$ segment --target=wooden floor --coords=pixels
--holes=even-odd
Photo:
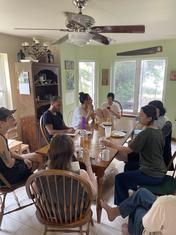
[[[0,231],[0,235],[10,235],[14,234],[19,235],[41,235],[43,232],[43,227],[37,220],[35,216],[35,209],[33,205],[21,211],[13,213],[4,217],[2,225],[2,231]],[[96,221],[95,205],[92,205],[94,223],[94,227],[91,227],[90,235],[121,235],[121,225],[128,220],[120,217],[113,222],[109,222],[106,215],[103,210],[102,216],[102,220],[101,224],[97,224]],[[110,167],[106,173],[106,181],[104,187],[106,189],[106,193],[103,194],[103,198],[108,201],[113,206],[113,181],[114,175],[118,172],[123,172],[123,163],[115,160]],[[23,199],[22,203],[26,203],[28,199],[24,188],[17,191],[18,195]],[[15,203],[12,193],[7,198],[7,206],[13,208]],[[176,142],[172,142],[172,151],[176,151]],[[48,233],[48,235],[53,235],[60,234],[62,233]],[[71,235],[76,234],[78,233],[71,233]]]

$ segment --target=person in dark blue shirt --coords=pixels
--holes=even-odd
[[[56,96],[55,96],[51,98],[51,103],[49,108],[43,115],[43,122],[46,129],[48,136],[50,140],[54,134],[63,134],[70,133],[70,134],[75,132],[74,128],[68,127],[65,124],[62,113],[60,112],[61,104],[61,98]]]

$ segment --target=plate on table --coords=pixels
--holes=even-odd
[[[111,133],[111,137],[118,138],[124,138],[122,137],[126,136],[126,132],[121,131],[117,130],[113,130]]]

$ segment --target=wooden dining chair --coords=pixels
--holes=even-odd
[[[9,183],[7,179],[6,179],[2,173],[0,173],[0,178],[1,184],[4,186],[0,186],[0,228],[1,230],[1,226],[3,218],[4,215],[9,214],[16,211],[20,210],[24,208],[32,205],[33,203],[34,202],[27,203],[29,204],[21,205],[16,194],[15,191],[17,189],[25,186],[25,185],[27,178],[23,179],[24,180],[18,183],[13,185]],[[18,207],[14,208],[16,209],[6,211],[5,205],[6,197],[8,193],[13,193],[14,195],[14,197],[18,206]]]
[[[38,172],[29,177],[26,184],[26,188],[28,196],[32,199],[36,207],[36,215],[39,221],[45,226],[44,235],[48,232],[61,231],[65,233],[68,232],[78,232],[82,235],[83,234],[89,234],[89,226],[91,222],[92,218],[91,204],[93,199],[91,188],[88,182],[78,175],[74,173],[62,170],[45,170]],[[85,227],[83,230],[83,225],[87,225]]]
[[[40,118],[40,130],[43,137],[47,145],[48,144],[50,143],[50,139],[48,137],[45,126],[44,127],[43,114]]]
[[[121,113],[121,117],[123,114],[123,107],[121,103],[117,100],[114,100],[114,102],[118,104],[120,108]]]
[[[173,175],[166,175],[161,183],[157,185],[143,185],[142,187],[146,188],[153,193],[160,196],[163,195],[167,195],[172,194],[176,192],[176,180],[175,175],[176,171],[176,167],[175,165],[172,174]],[[175,151],[170,162],[167,168],[169,172],[170,168],[170,167],[173,163],[174,159],[176,159],[176,151]]]

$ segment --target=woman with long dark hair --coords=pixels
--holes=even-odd
[[[50,169],[54,169],[65,170],[74,172],[78,174],[88,181],[91,186],[94,197],[95,196],[97,192],[97,183],[96,178],[92,170],[91,164],[89,156],[85,156],[84,161],[86,168],[87,171],[80,169],[76,165],[74,161],[73,163],[74,153],[74,144],[70,136],[64,135],[57,135],[52,138],[48,152],[48,168]]]
[[[86,127],[90,119],[94,120],[94,112],[93,108],[92,99],[88,93],[80,92],[79,95],[80,106],[75,109],[73,115],[72,119],[72,123],[71,126],[76,129],[80,129],[81,128],[86,129]],[[84,118],[84,122],[83,120]]]

